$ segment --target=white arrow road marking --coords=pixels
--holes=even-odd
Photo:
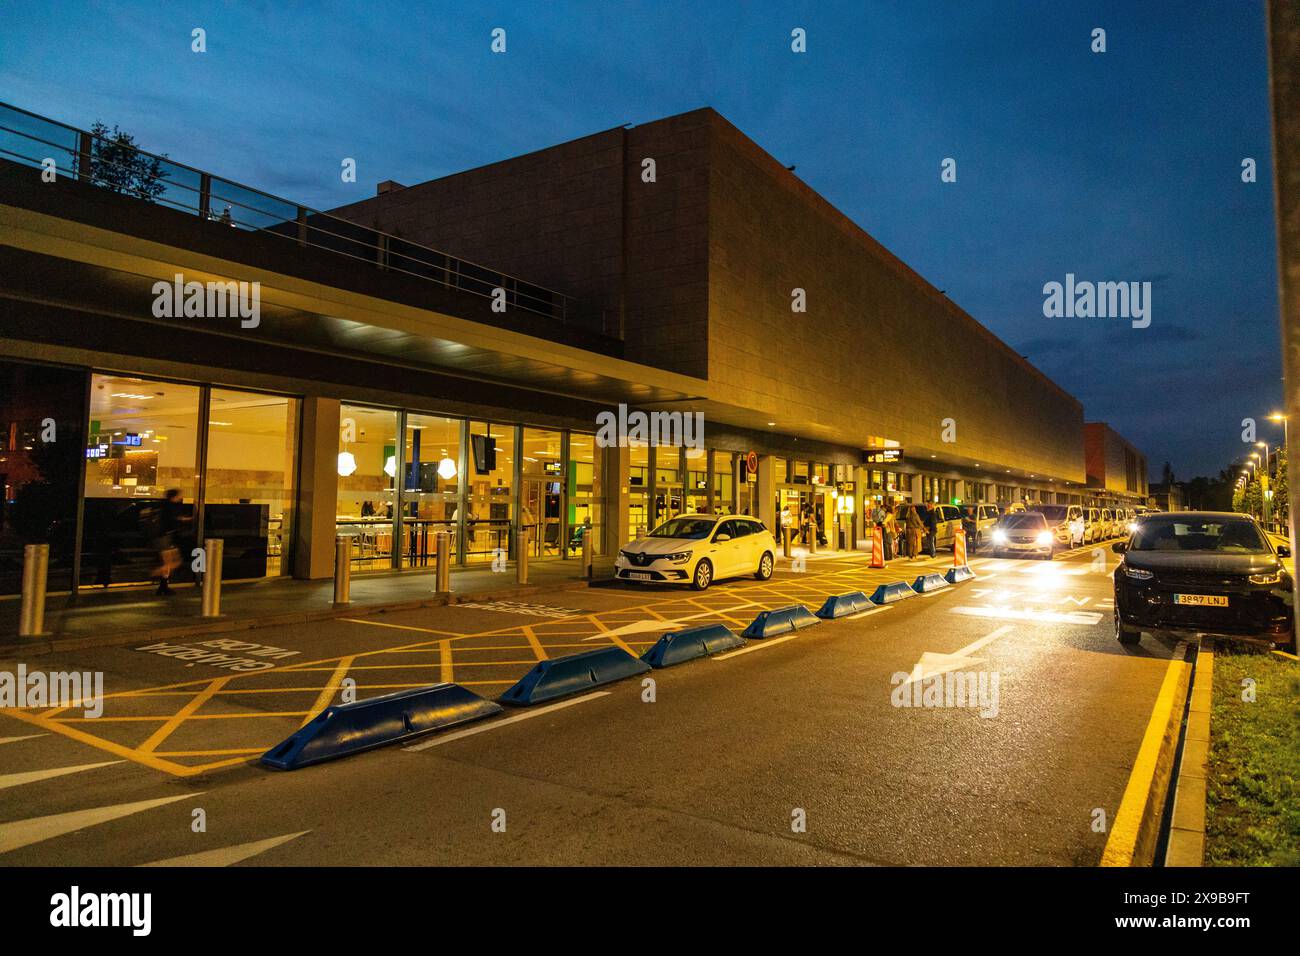
[[[6,853],[19,848],[178,801],[192,799],[200,795],[203,790],[170,797],[88,809],[10,822],[0,823],[0,853]]]
[[[110,761],[105,762],[32,771],[0,775],[0,790],[83,771],[117,764],[125,761]]]
[[[748,602],[734,606],[717,610],[712,610],[670,620],[648,619],[632,622],[614,629],[597,633],[582,640],[589,641],[612,636],[621,636],[662,630],[664,632],[675,630],[677,626],[686,622],[756,606],[757,602]]]
[[[969,657],[972,653],[1013,631],[1012,625],[1003,625],[981,638],[951,654],[924,652],[905,684],[924,679],[964,667],[968,665],[982,663],[982,659]]]
[[[950,612],[970,616],[1019,621],[1030,623],[1090,625],[1099,624],[1104,616],[1100,613],[1078,611],[1062,612],[1029,608],[987,607],[958,606],[949,608]]]
[[[48,735],[43,733],[41,734],[37,734],[18,736],[0,737],[0,745],[18,742],[20,741],[33,739]]]
[[[138,865],[145,868],[154,867],[226,867],[261,854],[275,847],[293,840],[312,831],[300,832],[242,844],[180,856]]]
[[[583,696],[524,711],[509,717],[480,724],[461,730],[438,736],[430,740],[402,748],[407,751],[421,751],[480,733],[539,716],[608,695],[609,691],[597,691]]]

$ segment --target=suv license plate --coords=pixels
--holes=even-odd
[[[1176,604],[1183,605],[1226,607],[1230,604],[1227,596],[1186,594],[1174,594],[1174,600]]]

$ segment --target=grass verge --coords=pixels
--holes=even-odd
[[[1300,665],[1270,653],[1230,650],[1222,645],[1215,656],[1207,792],[1205,862],[1206,866],[1300,866]],[[1242,699],[1248,694],[1247,680],[1253,681],[1254,702]]]

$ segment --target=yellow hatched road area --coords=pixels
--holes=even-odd
[[[784,573],[764,583],[721,584],[704,593],[653,591],[638,605],[554,619],[534,617],[506,626],[471,634],[417,624],[422,612],[403,612],[402,623],[384,620],[385,615],[340,619],[357,630],[357,643],[364,648],[381,635],[395,642],[381,649],[363,649],[327,659],[293,663],[254,673],[232,674],[105,694],[103,716],[88,718],[74,708],[6,710],[10,716],[170,775],[188,777],[246,763],[272,747],[340,698],[346,680],[354,681],[357,700],[452,680],[488,698],[497,697],[539,661],[613,645],[639,656],[665,632],[717,622],[742,631],[759,611],[801,603],[815,611],[828,595],[863,590],[951,565],[951,559],[910,562],[887,569],[869,569],[861,556],[810,560],[805,573]]]

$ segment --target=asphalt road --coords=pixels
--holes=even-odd
[[[635,678],[558,706],[515,710],[467,728],[287,773],[265,770],[253,761],[356,680],[360,698],[449,678],[494,698],[540,659],[616,643],[638,653],[672,627],[720,620],[739,631],[758,611],[890,580],[911,579],[923,563],[870,572],[859,558],[810,561],[803,575],[782,568],[772,582],[728,581],[705,593],[612,587],[538,594],[529,607],[465,605],[214,636],[262,649],[206,646],[197,638],[190,661],[145,644],[33,658],[28,668],[103,671],[108,698],[101,718],[70,710],[0,711],[0,865],[133,865],[157,862],[266,865],[615,864],[1096,865],[1107,837],[1094,826],[1099,811],[1114,819],[1172,651],[1147,637],[1135,648],[1120,647],[1110,630],[1112,554],[1090,548],[1051,562],[975,559],[978,579],[856,618],[822,623],[786,640],[751,641],[742,652],[653,672],[653,691]],[[905,674],[926,689],[945,671],[983,682],[984,699],[938,706],[898,706]],[[232,672],[193,657],[219,654],[274,664],[263,672]]]

